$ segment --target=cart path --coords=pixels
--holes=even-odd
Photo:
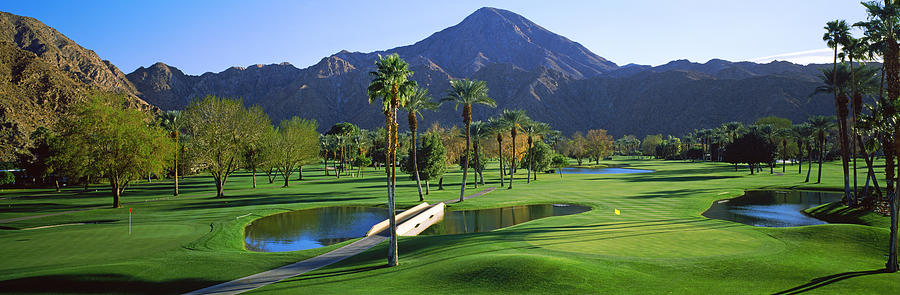
[[[324,254],[295,263],[235,280],[193,291],[185,294],[210,294],[225,295],[238,294],[271,284],[292,277],[318,269],[338,262],[367,250],[388,239],[386,235],[386,231],[381,231],[380,233],[365,237],[350,244]],[[490,187],[475,194],[465,197],[464,200],[481,196],[494,190],[496,188]],[[460,201],[457,199],[445,201],[448,202],[455,202]]]

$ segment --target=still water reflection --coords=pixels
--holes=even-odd
[[[827,203],[841,201],[842,194],[829,192],[760,190],[758,191],[747,191],[744,196],[726,200],[717,201],[702,215],[706,217],[733,221],[755,226],[770,227],[788,227],[821,224],[827,223],[807,215],[803,210]]]
[[[423,235],[431,235],[452,234],[490,231],[545,217],[567,215],[581,213],[592,209],[589,207],[576,205],[558,204],[543,204],[541,205],[528,205],[486,209],[457,211],[446,212],[443,220],[433,225],[420,234]]]
[[[254,221],[245,228],[245,245],[248,250],[266,252],[278,252],[302,250],[325,246],[364,236],[371,226],[388,218],[387,210],[383,208],[344,206],[342,207],[329,207],[295,211],[264,217]]]

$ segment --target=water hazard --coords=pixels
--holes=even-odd
[[[558,204],[544,204],[540,205],[528,205],[486,209],[455,211],[446,212],[443,220],[433,225],[420,234],[423,235],[432,235],[453,234],[491,231],[533,220],[553,216],[558,216],[576,214],[591,210],[590,207],[576,205]]]
[[[278,252],[302,250],[320,247],[334,244],[351,239],[363,237],[373,225],[388,218],[388,210],[383,208],[362,207],[354,206],[343,206],[341,207],[329,207],[295,211],[264,217],[254,221],[245,228],[245,245],[248,250],[264,252]]]
[[[758,190],[760,191],[747,191],[744,196],[726,200],[717,201],[702,215],[709,218],[733,221],[755,226],[768,227],[787,227],[822,224],[828,223],[805,214],[802,210],[841,200],[842,194],[830,192]]]
[[[574,168],[571,167],[567,168],[561,168],[559,173],[566,174],[621,174],[642,173],[646,173],[655,172],[652,170],[637,169],[627,168]]]

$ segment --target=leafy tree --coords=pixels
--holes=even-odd
[[[295,116],[290,119],[282,121],[279,125],[278,132],[278,145],[277,155],[279,170],[281,170],[284,182],[283,187],[288,187],[290,177],[294,169],[298,168],[302,178],[302,166],[315,163],[319,153],[319,135],[316,130],[318,126],[317,122],[313,120],[302,119]]]
[[[120,207],[120,195],[129,182],[149,172],[161,172],[165,166],[167,157],[174,149],[173,143],[169,140],[165,130],[153,124],[151,116],[139,110],[127,108],[124,96],[109,94],[99,94],[90,98],[87,104],[74,106],[60,122],[60,131],[59,140],[54,142],[54,146],[59,147],[59,153],[53,161],[60,162],[66,159],[90,159],[90,161],[79,161],[72,164],[86,165],[76,170],[94,172],[109,180],[113,199],[113,208]]]
[[[562,169],[568,165],[568,160],[564,155],[560,154],[555,154],[552,159],[550,165],[558,170],[558,174],[559,172],[561,179],[563,174]]]
[[[408,80],[414,73],[409,69],[409,65],[396,54],[381,58],[375,63],[376,71],[370,72],[374,77],[367,88],[368,98],[370,103],[377,100],[382,100],[382,110],[385,115],[386,143],[386,167],[388,187],[388,206],[390,225],[390,237],[388,259],[389,266],[398,266],[398,257],[394,199],[394,194],[396,186],[396,171],[395,164],[397,159],[398,137],[396,113],[398,108],[406,104],[407,99],[417,86],[415,81]]]
[[[655,155],[657,146],[663,141],[662,135],[659,134],[655,135],[649,135],[645,136],[641,143],[641,150],[644,155]]]
[[[771,143],[758,133],[752,132],[739,137],[733,142],[727,145],[726,149],[725,158],[726,162],[733,163],[747,163],[750,169],[751,175],[754,174],[754,165],[761,163],[769,163],[773,159],[774,153],[774,147]]]
[[[535,175],[541,171],[547,171],[550,167],[551,161],[555,153],[550,146],[542,141],[535,141],[534,145],[527,156],[531,161],[531,166],[534,171]]]
[[[268,160],[266,156],[266,150],[272,147],[268,145],[273,143],[265,136],[270,136],[273,129],[270,118],[264,112],[261,107],[255,106],[248,110],[243,121],[243,126],[245,134],[242,140],[243,160],[244,168],[251,171],[252,188],[256,188],[256,171],[264,166],[264,162]]]
[[[569,156],[575,158],[578,164],[578,165],[582,165],[582,160],[587,152],[586,145],[587,147],[587,141],[581,132],[575,132],[572,137],[570,144],[570,152]]]
[[[46,183],[48,178],[50,177],[54,170],[51,164],[51,157],[55,156],[50,141],[53,139],[54,135],[50,130],[44,127],[40,127],[31,133],[29,137],[33,143],[33,147],[28,148],[28,153],[23,153],[18,155],[18,165],[24,170],[25,174],[36,182]],[[59,193],[59,187],[58,180],[54,179],[56,189]]]
[[[485,81],[463,79],[461,80],[454,80],[450,81],[450,89],[446,97],[441,100],[443,102],[454,102],[457,108],[461,105],[463,106],[462,115],[464,126],[466,142],[465,151],[465,155],[470,155],[471,129],[470,125],[472,121],[471,108],[473,104],[478,104],[490,107],[496,107],[496,102],[487,95],[488,89]],[[461,184],[460,197],[459,202],[463,202],[468,173],[468,163],[469,157],[466,157],[466,162],[463,166],[463,178]]]
[[[185,132],[191,139],[186,145],[196,162],[205,164],[207,169],[213,177],[216,185],[216,197],[224,197],[224,188],[229,176],[242,166],[244,139],[246,135],[246,130],[243,125],[247,112],[240,99],[225,99],[214,96],[206,96],[205,98],[193,101],[183,112],[185,123]]]
[[[615,152],[620,155],[625,156],[635,156],[639,155],[640,151],[640,147],[641,141],[633,135],[626,135],[621,138],[617,139],[613,144]]]
[[[432,101],[427,89],[416,87],[415,91],[410,96],[404,108],[408,113],[407,119],[411,134],[411,142],[410,155],[413,166],[410,174],[414,175],[418,191],[420,201],[424,201],[418,167],[417,155],[416,151],[417,142],[416,138],[418,126],[417,118],[422,116],[422,110],[435,110],[439,107],[438,103]]]
[[[446,151],[439,135],[434,133],[427,133],[423,136],[422,141],[421,148],[418,153],[421,157],[417,158],[419,166],[421,179],[425,182],[426,194],[429,194],[430,190],[430,186],[429,184],[431,180],[438,179],[445,173],[446,167],[445,155]]]
[[[4,185],[13,184],[15,183],[15,177],[13,173],[9,171],[0,171],[0,185]]]
[[[541,141],[544,135],[549,133],[553,130],[548,124],[540,122],[534,121],[529,123],[524,129],[527,135],[528,143],[528,149],[527,154],[528,160],[528,167],[527,165],[528,173],[527,182],[530,184],[533,165],[533,155],[532,150],[534,146],[534,137],[536,136],[541,137]],[[536,181],[537,174],[536,172],[534,175]]]
[[[585,147],[590,157],[594,159],[596,164],[599,164],[599,160],[611,155],[612,137],[608,135],[606,130],[602,129],[593,129],[588,131],[585,137],[586,141],[586,145]]]

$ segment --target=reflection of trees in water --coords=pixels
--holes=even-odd
[[[590,210],[589,207],[569,205],[567,206],[556,206],[549,204],[543,204],[541,205],[528,205],[474,210],[454,211],[446,213],[443,220],[427,229],[421,234],[426,235],[468,233],[473,232],[486,232],[518,224],[537,219],[553,216],[567,215],[581,213]]]
[[[378,208],[351,206],[341,206],[300,210],[264,217],[255,221],[245,228],[246,247],[251,250],[262,249],[266,241],[277,241],[281,243],[297,241],[318,241],[324,245],[328,245],[354,238],[361,237],[372,225],[387,218],[387,211],[382,208]]]

